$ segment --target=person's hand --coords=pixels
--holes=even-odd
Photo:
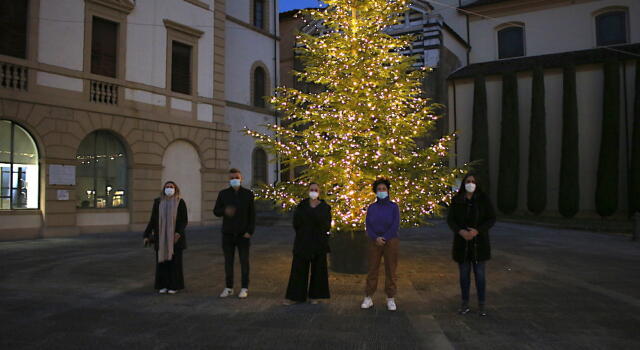
[[[471,232],[472,238],[478,235],[479,233],[480,232],[476,229],[474,228],[470,228],[472,229],[469,229],[470,234]]]
[[[174,244],[178,242],[178,241],[181,237],[182,236],[178,233],[175,233],[174,236]]]
[[[150,238],[145,238],[143,239],[144,245],[145,247],[149,246],[151,242],[149,239]]]
[[[244,238],[249,239],[251,238],[251,235],[249,233],[245,233],[243,236]]]
[[[470,240],[470,232],[467,230],[463,229],[458,232],[460,236],[461,236],[466,240]]]
[[[236,208],[233,206],[227,206],[226,208],[225,206],[224,212],[225,216],[229,217],[233,217],[234,216],[236,212]]]
[[[379,246],[384,246],[386,244],[386,240],[382,237],[377,237],[376,240],[376,244]]]

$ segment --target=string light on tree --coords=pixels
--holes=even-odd
[[[302,167],[302,174],[291,181],[266,186],[257,191],[259,197],[275,201],[284,209],[291,209],[307,193],[307,183],[316,182],[324,185],[325,198],[332,207],[335,229],[339,231],[363,230],[367,205],[375,199],[370,185],[378,176],[392,179],[392,199],[400,206],[402,226],[423,225],[425,217],[439,213],[441,203],[450,201],[451,187],[462,170],[448,167],[448,154],[454,135],[446,135],[428,147],[418,147],[416,138],[425,137],[434,127],[437,119],[430,101],[424,97],[422,86],[425,71],[414,68],[415,58],[400,54],[413,42],[411,36],[393,37],[384,33],[384,29],[399,22],[399,14],[408,10],[409,0],[326,0],[327,8],[306,10],[304,16],[322,24],[325,30],[319,35],[299,34],[297,54],[304,64],[304,70],[295,73],[300,81],[322,86],[323,90],[315,94],[289,88],[279,88],[270,103],[282,114],[282,125],[268,125],[276,137],[251,130],[245,130],[264,148],[280,157],[284,170]]]

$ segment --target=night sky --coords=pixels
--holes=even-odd
[[[280,8],[280,12],[283,12],[295,9],[301,9],[311,7],[318,7],[320,0],[280,0],[279,3]]]

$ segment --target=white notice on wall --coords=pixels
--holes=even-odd
[[[70,191],[68,190],[57,190],[57,200],[62,201],[68,201],[70,197]]]
[[[71,165],[61,165],[53,164],[49,166],[49,185],[76,185],[76,167]]]

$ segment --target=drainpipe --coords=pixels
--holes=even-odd
[[[466,59],[467,67],[470,63],[470,53],[471,49],[470,32],[470,24],[469,15],[466,11],[465,13],[466,21],[466,31],[467,37],[466,37],[468,48],[467,46],[466,55]],[[459,7],[462,7],[462,0],[459,0]]]
[[[456,133],[458,132],[457,127],[457,101],[456,82],[454,78],[450,81],[452,82],[453,94],[453,112],[454,132]],[[455,151],[454,164],[455,168],[458,168],[458,134],[454,139],[454,147]]]
[[[629,128],[628,105],[628,97],[626,71],[626,62],[624,59],[622,62],[622,77],[623,87],[624,109],[625,133],[625,147],[626,155],[625,153],[627,176],[627,189],[630,185],[629,180],[632,178],[630,177],[631,171],[631,167],[630,144],[630,132]],[[627,205],[630,205],[630,201],[627,197]],[[629,209],[629,216],[634,214]],[[628,193],[630,191],[625,191]]]
[[[274,56],[273,60],[274,64],[274,82],[273,84],[274,88],[273,92],[278,86],[278,75],[279,71],[278,52],[278,39],[277,41],[278,33],[278,22],[279,18],[278,11],[277,0],[273,0],[273,9],[274,47]],[[280,157],[276,154],[275,173],[274,184],[279,183],[280,173]],[[277,111],[274,111],[274,121],[276,125],[280,126],[280,120]]]

